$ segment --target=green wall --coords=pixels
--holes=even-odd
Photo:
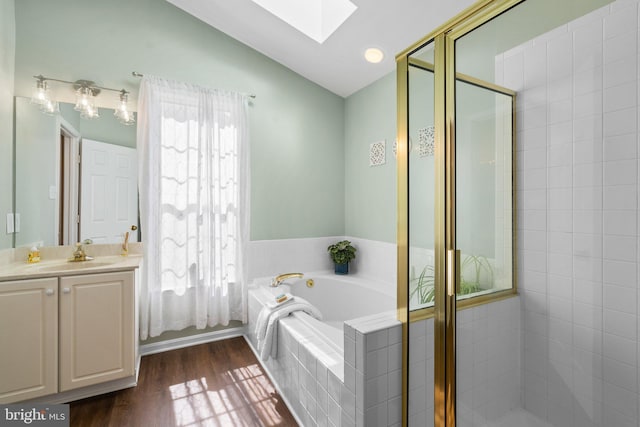
[[[62,117],[78,131],[82,138],[90,139],[111,144],[134,148],[136,147],[136,125],[125,126],[120,123],[113,113],[113,109],[99,109],[99,118],[91,120],[85,120],[80,118],[80,113],[73,109],[74,104],[66,103],[60,103],[60,113]]]
[[[13,234],[6,234],[6,214],[13,211],[13,204],[11,186],[13,178],[13,101],[15,40],[14,0],[0,0],[0,250],[12,247]]]
[[[396,243],[396,169],[393,145],[396,135],[396,84],[395,71],[384,77],[347,98],[345,104],[345,235],[393,243]],[[382,140],[386,140],[386,165],[369,167],[369,152],[370,144]]]
[[[344,229],[344,99],[312,83],[288,69],[165,2],[157,0],[59,0],[53,1],[21,0],[15,4],[16,28],[15,95],[30,96],[34,82],[32,76],[40,74],[65,80],[90,79],[104,86],[132,90],[132,98],[137,97],[138,79],[131,76],[131,70],[210,87],[257,94],[250,108],[251,174],[251,240],[343,235]],[[73,95],[68,86],[54,86],[56,99],[71,101]],[[99,98],[103,106],[115,105],[116,94],[111,101],[104,92]]]
[[[21,142],[16,145],[15,156],[16,163],[15,176],[16,183],[15,192],[15,200],[16,212],[20,213],[21,219],[21,231],[15,235],[15,247],[38,245],[52,246],[56,244],[58,227],[56,221],[57,201],[49,198],[49,187],[57,187],[58,176],[55,163],[57,147],[55,143],[58,137],[57,121],[56,117],[41,113],[37,105],[31,104],[28,98],[16,97],[15,104],[16,117],[15,126],[16,141]]]
[[[34,75],[41,74],[68,80],[91,79],[105,86],[129,89],[135,99],[139,81],[130,75],[132,70],[210,87],[257,94],[250,108],[251,156],[251,236],[253,240],[346,235],[395,243],[396,178],[395,161],[392,150],[396,130],[395,73],[390,74],[344,100],[163,1],[157,0],[57,0],[53,1],[21,0],[15,4],[16,24],[15,94],[30,97]],[[554,14],[546,25],[557,25],[570,16],[577,16],[611,0],[573,0],[560,4],[552,3]],[[2,13],[2,48],[12,50],[12,1],[0,0],[7,13]],[[369,144],[385,139],[387,163],[383,166],[369,167]],[[82,133],[101,135],[107,130],[104,123],[89,124]],[[550,9],[549,0],[527,1],[538,12]],[[71,102],[73,93],[57,87],[56,98]],[[9,198],[0,175],[0,210]],[[506,46],[484,43],[478,51],[499,50]],[[532,23],[523,18],[522,24],[531,27],[531,32],[539,31],[540,22]],[[100,98],[105,107],[116,102],[103,93]],[[494,34],[481,35],[482,29],[473,40],[485,40]],[[3,62],[3,87],[7,87],[6,66]],[[501,28],[501,36],[510,35],[513,29]],[[512,37],[499,37],[510,44]],[[0,174],[7,174],[5,168],[0,166]],[[0,232],[0,247],[5,236]]]

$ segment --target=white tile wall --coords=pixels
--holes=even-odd
[[[395,426],[402,421],[401,404],[402,392],[401,387],[402,351],[400,322],[395,319],[395,312],[382,315],[376,315],[345,322],[345,348],[355,348],[354,352],[345,353],[344,363],[343,410],[342,417],[343,425],[372,426]]]
[[[639,426],[639,369],[640,329],[638,279],[640,265],[638,232],[639,110],[638,0],[619,0],[607,6],[514,49],[495,62],[503,67],[495,73],[510,87],[518,91],[518,188],[519,281],[522,298],[523,345],[522,370],[524,407],[555,426]],[[537,64],[534,71],[520,64]]]
[[[350,240],[357,249],[356,258],[350,265],[351,273],[376,279],[376,283],[381,284],[385,283],[395,287],[396,281],[396,245],[391,243],[377,241],[347,236],[333,236],[330,237],[271,240],[253,241],[249,242],[249,281],[261,277],[267,277],[282,273],[295,271],[306,272],[332,270],[333,265],[327,251],[327,247],[331,244],[344,239]]]
[[[343,239],[343,236],[296,239],[250,241],[248,247],[249,281],[259,277],[266,277],[288,272],[304,272],[330,270],[333,266],[326,249],[329,245]]]
[[[521,406],[521,349],[520,302],[517,297],[481,306],[459,311],[457,321],[457,425],[464,426],[489,425],[512,410]],[[434,380],[434,348],[433,319],[428,319],[410,324],[409,371],[409,421],[411,426],[433,426],[434,410],[433,398]]]

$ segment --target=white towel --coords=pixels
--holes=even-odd
[[[322,319],[322,315],[318,309],[303,299],[296,296],[294,300],[271,309],[265,306],[261,311],[258,318],[256,328],[256,335],[258,342],[258,350],[262,360],[267,360],[270,355],[274,359],[277,355],[277,346],[278,342],[277,331],[277,324],[278,320],[291,314],[296,311],[302,311],[318,319]]]
[[[256,336],[259,340],[263,339],[265,334],[269,315],[276,309],[285,304],[289,304],[297,298],[289,293],[285,293],[289,299],[283,303],[277,303],[275,299],[275,295],[264,289],[260,289],[256,295],[263,306],[256,322],[256,328],[255,332]],[[303,302],[307,302],[305,300],[301,299]]]

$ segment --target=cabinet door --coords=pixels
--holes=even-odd
[[[58,278],[48,278],[5,282],[0,283],[0,403],[10,403],[46,395],[57,392],[57,381],[58,283]]]
[[[134,273],[131,271],[66,277],[60,278],[60,392],[134,375]]]

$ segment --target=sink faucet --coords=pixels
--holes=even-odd
[[[286,280],[292,278],[302,278],[304,275],[301,273],[287,273],[285,274],[281,274],[272,279],[271,286],[272,287],[276,287]]]
[[[76,248],[74,252],[73,253],[73,261],[86,261],[87,257],[82,246],[82,243],[78,242],[77,244],[76,242]]]
[[[94,242],[90,239],[85,239],[82,243],[80,242],[76,243],[76,247],[74,251],[70,260],[76,262],[93,260],[93,257],[87,256],[83,248],[83,245],[88,245]]]

